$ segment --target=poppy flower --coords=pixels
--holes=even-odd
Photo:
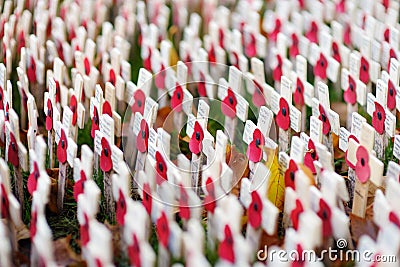
[[[294,103],[299,106],[304,106],[305,101],[304,98],[304,87],[303,83],[300,78],[297,78],[296,82],[296,86],[293,97],[294,99]]]
[[[389,7],[389,5],[390,1],[388,0],[382,0],[382,4],[385,8],[386,11]]]
[[[46,129],[47,131],[51,131],[53,128],[53,107],[52,103],[50,99],[48,99],[47,102],[47,106],[46,123]]]
[[[278,126],[283,130],[288,130],[290,125],[290,110],[288,102],[282,97],[281,96],[279,103],[279,111],[276,117],[276,121]]]
[[[146,48],[148,49],[148,57],[144,59],[143,60],[143,65],[146,70],[151,71],[152,69],[151,65],[151,61],[152,51],[150,47]]]
[[[314,67],[314,75],[321,78],[322,79],[326,79],[327,77],[326,71],[327,71],[328,64],[327,60],[323,54],[324,53],[320,53],[320,56]]]
[[[184,188],[182,187],[184,186],[180,186],[180,190],[179,209],[179,214],[182,220],[189,220],[191,214],[189,206],[189,198],[188,194]]]
[[[344,100],[352,105],[356,104],[357,99],[356,88],[356,83],[354,79],[349,75],[348,78],[348,88],[345,90],[344,95]]]
[[[316,172],[316,170],[314,165],[314,161],[318,160],[318,154],[317,154],[315,145],[311,138],[310,138],[308,142],[308,150],[305,155],[304,160],[304,165],[309,168],[312,172],[314,175]]]
[[[351,163],[348,159],[347,154],[348,156],[348,150],[346,150],[345,155],[346,164],[350,167],[350,168],[355,169],[355,165]],[[350,140],[351,139],[352,139],[356,141],[358,144],[359,142],[357,138],[357,137],[352,134],[350,134],[348,138],[348,143]]]
[[[383,134],[384,133],[385,125],[386,114],[384,108],[377,102],[375,102],[375,111],[373,112],[372,123],[372,124],[375,129],[379,134]]]
[[[336,42],[332,42],[332,56],[337,62],[341,63],[341,59],[338,43]]]
[[[291,35],[292,43],[289,49],[289,53],[292,58],[295,58],[299,53],[299,49],[298,44],[299,46],[299,40],[296,33],[292,33]]]
[[[389,221],[393,223],[399,228],[400,228],[400,220],[396,213],[395,214],[392,210],[389,214]]]
[[[361,81],[365,84],[367,84],[369,81],[369,63],[367,59],[363,56],[361,58],[361,63],[359,75]]]
[[[37,81],[36,72],[36,64],[34,59],[31,55],[30,59],[30,63],[27,70],[27,74],[29,82],[34,83],[38,82]]]
[[[263,205],[262,200],[260,196],[256,190],[255,190],[251,192],[251,194],[252,200],[248,209],[248,216],[249,222],[252,227],[256,229],[260,227],[261,226]]]
[[[286,169],[285,174],[285,186],[288,187],[289,187],[295,190],[295,175],[296,173],[299,169],[296,163],[293,159],[290,159],[288,168]]]
[[[30,225],[30,234],[31,240],[33,240],[36,234],[37,230],[37,212],[35,209],[33,212],[32,210]]]
[[[0,186],[1,192],[0,205],[1,203],[0,216],[2,218],[8,219],[9,217],[9,201],[6,189],[5,188],[4,184],[1,184]]]
[[[86,57],[85,56],[84,60],[83,64],[84,63],[85,74],[88,76],[90,75],[91,67],[91,65],[88,58]]]
[[[349,23],[347,23],[344,30],[343,37],[343,41],[346,46],[351,46],[351,27]]]
[[[136,138],[136,142],[138,150],[142,153],[144,153],[146,152],[148,147],[149,129],[148,125],[145,119],[142,119],[141,122],[140,126],[140,130]]]
[[[4,102],[3,104],[4,96],[4,92],[2,87],[0,85],[0,110],[4,110]]]
[[[390,69],[390,59],[393,58],[397,59],[396,53],[394,49],[392,48],[391,48],[389,53],[389,57],[387,70],[389,71]]]
[[[20,33],[18,35],[18,39],[17,41],[18,47],[17,49],[19,55],[21,52],[22,47],[26,47],[25,38],[25,36],[24,31],[20,31]]]
[[[157,151],[156,154],[156,172],[157,170],[156,181],[158,185],[161,185],[164,181],[168,180],[167,173],[167,166],[165,161],[163,157],[159,151]]]
[[[194,131],[190,139],[189,144],[189,148],[192,153],[197,154],[201,153],[202,149],[202,142],[204,138],[204,133],[202,128],[200,124],[196,120],[194,127]]]
[[[112,155],[112,151],[108,141],[105,137],[102,137],[101,142],[102,149],[100,159],[100,167],[102,171],[107,172],[111,171],[112,167],[113,169]]]
[[[332,212],[329,206],[323,198],[321,198],[319,202],[319,210],[317,214],[321,219],[323,224],[322,223],[322,227],[323,237],[330,237],[332,234],[332,226],[331,222]]]
[[[231,51],[230,55],[230,59],[231,65],[236,67],[236,68],[240,69],[239,62],[239,56],[237,52],[235,51]]]
[[[224,239],[219,245],[218,250],[218,254],[220,258],[225,260],[231,263],[234,263],[235,261],[234,245],[234,241],[232,233],[230,228],[228,224],[226,224],[224,230],[225,237]]]
[[[387,42],[391,41],[390,40],[390,30],[387,28],[384,32],[384,40]]]
[[[119,197],[116,206],[116,219],[118,223],[118,224],[123,226],[125,222],[125,216],[127,212],[127,206],[124,194],[123,193],[120,189],[119,191]]]
[[[256,107],[260,107],[266,104],[264,92],[262,85],[261,85],[255,80],[253,80],[253,81],[255,85],[255,90],[252,97],[252,100]]]
[[[191,64],[192,60],[190,54],[188,53],[183,61],[184,62],[186,66],[188,71],[188,75],[191,75],[192,71],[192,62]]]
[[[84,185],[87,179],[86,176],[85,172],[82,169],[80,172],[80,179],[74,184],[73,191],[73,195],[76,202],[78,201],[78,198],[80,194],[84,193]]]
[[[294,229],[297,230],[298,230],[299,223],[299,219],[300,215],[304,210],[303,206],[300,200],[298,199],[296,199],[296,207],[291,211],[290,216],[291,220],[293,224]]]
[[[114,70],[112,69],[110,69],[109,74],[109,78],[108,82],[110,82],[114,87],[116,84],[116,75]]]
[[[206,86],[206,81],[205,76],[201,70],[199,74],[200,76],[200,81],[198,83],[198,90],[199,96],[204,97],[208,96],[207,95]]]
[[[184,96],[184,93],[182,87],[177,83],[171,99],[171,106],[173,110],[177,112],[181,112],[182,110],[182,104]]]
[[[255,163],[260,161],[262,159],[263,155],[263,147],[265,143],[265,140],[263,135],[260,130],[256,128],[253,133],[253,137],[251,142],[250,143],[247,148],[246,154],[249,160]]]
[[[220,27],[218,31],[219,37],[219,44],[221,48],[225,49],[224,42],[225,41],[225,37],[224,30],[221,28]]]
[[[319,111],[320,115],[319,116],[319,120],[321,120],[323,124],[323,134],[325,135],[329,134],[330,130],[331,130],[331,126],[328,115],[325,111],[325,109],[320,103],[319,106]]]
[[[211,177],[208,177],[207,181],[206,179],[206,195],[204,199],[204,206],[207,211],[213,214],[216,207],[216,201],[215,190],[213,181]]]
[[[305,265],[305,261],[304,252],[302,247],[301,244],[297,244],[296,247],[296,252],[298,253],[294,254],[297,256],[295,256],[291,265],[291,267],[304,267]]]
[[[18,145],[14,135],[11,131],[10,134],[10,140],[8,150],[8,160],[14,167],[18,167],[19,165],[18,149]]]
[[[57,157],[60,163],[64,164],[67,160],[67,156],[68,142],[67,137],[63,129],[61,129],[61,134],[60,139],[57,146]]]
[[[128,246],[128,253],[131,265],[131,266],[135,266],[138,267],[142,266],[141,262],[140,249],[140,245],[137,237],[136,234],[133,234],[133,240],[132,244]]]
[[[275,21],[275,25],[274,30],[270,33],[268,35],[269,39],[270,39],[275,42],[277,40],[277,36],[281,30],[281,25],[282,27],[281,23],[282,24],[280,19],[278,18],[276,18]]]
[[[235,94],[230,87],[229,89],[228,87],[227,94],[227,95],[223,100],[221,104],[221,109],[224,115],[229,117],[230,118],[235,118],[236,114],[236,110],[237,100]]]
[[[278,53],[276,56],[276,61],[277,63],[274,69],[273,70],[273,77],[274,81],[279,82],[280,82],[282,74],[282,58]]]
[[[166,73],[164,64],[161,63],[160,66],[160,70],[155,75],[155,84],[158,89],[164,89],[165,87],[165,81]]]
[[[90,240],[89,225],[89,219],[86,213],[84,213],[84,223],[80,225],[80,234],[81,242],[84,248],[88,244]]]
[[[345,11],[345,0],[340,0],[340,1],[336,3],[336,12],[340,13],[344,13]]]
[[[141,89],[137,89],[139,90],[136,90],[133,96],[134,100],[134,102],[131,108],[132,112],[132,114],[135,114],[137,112],[138,112],[143,115],[145,106],[146,97],[144,93]]]
[[[388,83],[388,89],[387,102],[387,106],[389,110],[392,110],[396,108],[396,90],[394,85],[392,81],[389,78]]]
[[[61,95],[60,89],[60,85],[58,81],[56,80],[55,79],[56,89],[56,94],[55,99],[56,97],[56,103],[60,103],[60,93]]]
[[[306,33],[305,35],[310,42],[318,44],[318,26],[316,22],[312,20],[310,28]]]
[[[63,62],[65,61],[64,56],[63,44],[62,41],[58,40],[56,40],[56,47],[58,55],[58,56]]]
[[[113,114],[111,104],[110,105],[109,101],[105,100],[103,103],[102,110],[102,114],[106,114],[110,116],[112,119],[112,112]]]
[[[27,110],[27,103],[28,97],[25,91],[26,90],[22,90],[22,102],[24,110],[27,112],[28,108]]]
[[[216,54],[215,49],[213,44],[211,44],[211,46],[208,52],[208,59],[210,63],[214,65],[215,63],[216,65]]]
[[[246,55],[251,58],[251,57],[255,57],[257,53],[256,48],[256,39],[254,35],[255,34],[250,33],[249,39],[251,40],[247,43],[247,44],[245,48]]]
[[[27,181],[27,185],[28,191],[32,196],[34,194],[32,193],[36,190],[37,186],[38,180],[40,176],[39,168],[38,167],[37,162],[34,162],[33,167],[33,171],[29,176]]]
[[[78,103],[75,95],[72,95],[70,101],[70,108],[72,112],[73,116],[72,117],[72,125],[75,126],[77,122],[77,107]]]
[[[156,229],[159,242],[164,248],[167,248],[169,239],[170,231],[168,220],[168,219],[164,211],[162,211],[161,215],[157,220],[156,225]]]
[[[302,10],[305,6],[304,1],[305,0],[298,0],[299,5]]]
[[[364,183],[368,181],[370,176],[369,158],[369,154],[367,149],[364,146],[360,145],[357,150],[356,152],[356,156],[357,162],[355,168],[356,175],[360,181],[360,182]]]
[[[144,183],[143,186],[143,197],[142,201],[143,205],[145,208],[149,216],[151,216],[152,208],[152,198],[150,185],[148,183]]]
[[[96,106],[94,106],[93,113],[91,128],[91,137],[94,138],[95,136],[95,131],[98,130],[99,130],[99,120],[100,120],[98,111]],[[46,124],[47,122],[47,117],[46,119]]]

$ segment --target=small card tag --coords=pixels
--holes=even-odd
[[[348,145],[348,139],[350,135],[350,133],[346,128],[342,127],[340,128],[339,139],[339,149],[341,149],[343,151],[347,151]]]
[[[305,147],[305,145],[303,141],[297,136],[293,136],[291,142],[290,153],[290,157],[296,161],[297,162],[302,163],[304,159]]]
[[[310,119],[310,138],[315,142],[321,143],[322,141],[322,130],[323,124],[322,126],[322,121],[318,119],[319,118],[315,116],[311,116]]]

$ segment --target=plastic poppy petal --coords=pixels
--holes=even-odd
[[[224,115],[229,117],[231,118],[235,118],[236,114],[236,110],[237,100],[235,95],[231,89],[229,88],[227,92],[228,92],[227,96],[224,98],[221,104],[221,109]]]
[[[349,87],[345,90],[344,95],[344,100],[349,103],[353,105],[356,104],[357,99],[356,88],[356,84],[354,80],[350,75],[348,78]]]
[[[161,245],[166,248],[168,247],[169,236],[170,232],[168,221],[168,220],[165,213],[163,212],[162,212],[160,217],[157,220],[156,225],[156,229],[158,237],[158,239]]]
[[[178,84],[176,84],[176,87],[172,96],[171,101],[171,105],[172,109],[176,112],[181,112],[182,110],[182,104],[184,96],[184,93],[182,87]]]
[[[112,157],[112,153],[111,148],[106,138],[104,136],[101,141],[102,151],[101,150],[100,161],[100,167],[102,171],[107,172],[111,171],[112,167],[113,169]]]
[[[146,97],[144,93],[141,89],[137,89],[139,90],[136,90],[133,96],[134,100],[134,102],[132,106],[132,114],[134,114],[137,112],[138,112],[143,115],[145,106]]]
[[[280,82],[282,74],[282,59],[280,55],[279,54],[276,56],[277,64],[275,67],[273,71],[273,77],[274,81],[279,82]]]
[[[77,114],[78,116],[77,108],[77,104],[78,106],[77,100],[75,95],[72,95],[71,97],[70,104],[70,108],[73,114],[71,123],[72,123],[73,126],[75,126],[77,122]]]
[[[156,154],[156,173],[157,171],[156,180],[157,184],[160,185],[167,180],[168,180],[167,175],[167,166],[160,152],[157,151]]]
[[[369,80],[369,63],[367,59],[365,59],[362,55],[361,59],[360,70],[359,77],[361,81],[365,84],[368,84]]]
[[[33,168],[34,168],[33,172],[29,175],[27,183],[28,192],[31,194],[29,195],[33,195],[33,192],[36,190],[37,186],[38,179],[40,175],[38,166],[36,162],[34,162]]]
[[[218,254],[220,258],[232,263],[236,262],[235,261],[234,244],[232,233],[230,228],[229,225],[226,225],[224,230],[225,234],[225,238],[224,239],[220,244],[218,248]]]
[[[276,121],[278,126],[283,130],[288,130],[290,126],[290,111],[289,106],[287,102],[284,98],[281,97],[279,103],[280,109],[276,117]]]
[[[357,150],[356,155],[357,161],[355,169],[356,175],[360,181],[360,182],[364,183],[368,181],[370,177],[369,157],[369,155],[368,151],[365,147],[361,146],[359,146]]]
[[[64,130],[62,130],[59,142],[57,146],[57,157],[60,163],[64,164],[67,160],[67,155],[68,141],[66,136]]]
[[[256,105],[254,106],[260,107],[266,104],[265,95],[264,97],[263,91],[264,91],[262,86],[255,80],[253,80],[253,81],[255,85],[255,90],[252,97],[253,103]]]
[[[113,117],[112,113],[113,114],[112,108],[110,103],[106,100],[107,101],[104,101],[102,108],[102,114],[106,114],[108,115],[112,118]]]
[[[146,123],[145,119],[142,119],[141,123],[140,130],[136,138],[136,143],[138,150],[142,153],[146,152],[148,147],[149,129],[147,122]]]
[[[149,184],[147,183],[146,182],[143,186],[143,200],[142,198],[143,205],[145,208],[149,216],[151,216],[152,208],[152,202],[151,189]]]
[[[165,64],[161,64],[160,70],[155,76],[155,83],[157,88],[160,89],[165,89],[165,79],[166,73],[164,65]]]
[[[53,128],[53,107],[50,99],[48,99],[47,104],[47,108],[48,110],[46,116],[46,129],[47,131],[51,131]]]
[[[386,114],[384,109],[379,103],[375,102],[375,110],[373,113],[372,120],[372,124],[374,128],[379,134],[383,134],[385,129],[385,124]]]
[[[261,226],[263,205],[261,198],[256,190],[255,190],[251,192],[251,194],[252,200],[248,209],[248,214],[249,222],[252,227],[256,229],[260,227]]]
[[[246,55],[251,58],[251,57],[255,57],[257,53],[256,52],[256,40],[253,34],[251,34],[250,37],[251,40],[247,45],[245,49]]]
[[[285,186],[288,187],[289,187],[295,190],[295,175],[298,170],[298,167],[295,161],[291,159],[289,163],[289,165],[286,171],[285,172],[285,178],[284,176],[285,182]]]
[[[303,106],[305,102],[304,101],[304,87],[303,82],[299,79],[301,78],[297,78],[295,91],[294,92],[294,96],[293,94],[294,101],[296,105]]]
[[[116,219],[118,224],[120,225],[124,225],[125,221],[125,216],[127,212],[127,205],[124,194],[123,194],[121,190],[119,190],[119,198],[117,202],[116,209]]]
[[[396,90],[394,85],[392,81],[389,78],[388,83],[388,87],[387,102],[387,106],[389,110],[394,110],[396,107]]]
[[[315,76],[319,77],[322,79],[326,79],[327,77],[326,71],[327,69],[328,63],[325,57],[321,52],[320,55],[320,56],[317,62],[314,67],[314,72]]]
[[[330,130],[331,130],[331,126],[328,115],[325,111],[325,110],[321,104],[319,106],[319,113],[320,111],[319,119],[322,121],[323,125],[323,134],[325,135],[329,134]]]

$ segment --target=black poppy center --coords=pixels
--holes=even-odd
[[[301,86],[297,86],[297,90],[300,94],[302,90]]]
[[[179,92],[178,91],[177,96],[178,100],[182,99],[181,98],[181,93]]]
[[[294,172],[290,172],[290,177],[291,181],[294,181],[295,175],[295,173]]]
[[[161,172],[163,172],[164,167],[162,163],[160,163],[159,162],[158,167]]]
[[[61,140],[61,146],[64,150],[65,146],[65,140]]]
[[[149,199],[149,197],[147,193],[145,193],[145,200],[148,201]]]
[[[314,151],[312,151],[311,154],[311,158],[315,160],[316,156],[316,152]]]
[[[229,102],[232,106],[234,102],[233,100],[233,97],[231,96],[229,96]]]
[[[255,203],[253,205],[254,212],[255,210],[257,213],[258,209],[258,205],[259,204]]]
[[[141,130],[143,131],[141,132],[142,138],[145,138],[146,136],[146,134],[145,130]]]
[[[287,112],[286,108],[282,108],[282,115],[285,116],[287,115]]]
[[[123,210],[125,206],[125,202],[123,198],[120,202],[120,206]]]
[[[362,65],[362,70],[364,71],[368,70],[367,69],[366,65]]]
[[[198,132],[197,131],[195,136],[196,140],[200,140],[200,133]]]
[[[108,148],[105,148],[104,150],[104,154],[107,158],[109,154]]]
[[[93,119],[95,124],[97,125],[98,124],[98,120],[97,116],[94,116]]]
[[[393,88],[391,87],[390,86],[389,92],[390,96],[393,96],[394,92]]]
[[[258,137],[255,141],[255,143],[257,147],[261,144],[261,141]]]
[[[324,60],[321,60],[320,63],[321,67],[324,67],[325,63]]]
[[[39,174],[36,170],[34,173],[34,176],[35,180],[38,180],[39,176]]]
[[[47,114],[50,118],[51,115],[51,111],[52,110],[48,109]]]
[[[328,217],[328,214],[326,210],[323,210],[322,213],[322,217],[324,220],[328,219],[329,215]]]
[[[361,165],[364,166],[365,166],[365,159],[363,157],[361,160]]]
[[[325,114],[321,114],[321,118],[324,123],[327,121],[327,118]]]
[[[137,103],[138,107],[141,107],[142,105],[142,101],[140,100],[139,99]]]
[[[380,111],[378,111],[377,114],[377,118],[380,120],[382,120],[382,115]]]
[[[350,83],[350,90],[353,91],[354,91],[354,87],[352,83]]]

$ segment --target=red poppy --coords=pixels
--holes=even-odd
[[[345,11],[345,0],[340,0],[340,1],[336,3],[336,11],[339,13],[344,13]]]
[[[4,110],[4,102],[3,104],[4,96],[4,92],[2,87],[0,85],[0,110]]]
[[[319,111],[320,115],[319,116],[319,120],[321,120],[323,124],[323,134],[326,135],[330,132],[331,128],[331,124],[330,123],[328,114],[325,112],[325,108],[320,104],[319,105]]]
[[[189,204],[189,196],[187,192],[183,186],[181,184],[180,188],[180,192],[179,207],[179,214],[181,218],[181,219],[188,220],[190,219],[191,214]]]
[[[385,124],[386,114],[384,108],[377,102],[375,102],[375,110],[373,114],[372,120],[372,124],[375,129],[379,134],[383,134],[385,129]]]
[[[131,266],[141,267],[142,266],[140,252],[140,245],[137,237],[136,234],[133,234],[133,240],[132,244],[128,246],[128,253],[131,264]]]
[[[46,123],[46,130],[51,131],[53,128],[53,107],[52,103],[50,99],[48,99],[47,102],[47,106]]]
[[[314,75],[321,78],[322,79],[326,79],[327,77],[326,70],[327,72],[328,63],[323,53],[320,53],[320,56],[314,67]]]
[[[149,216],[151,216],[152,208],[152,198],[150,185],[148,183],[144,183],[143,186],[143,197],[142,201],[143,205],[145,208]]]
[[[236,68],[240,69],[239,62],[239,56],[237,52],[235,51],[231,51],[230,55],[230,59],[231,65],[235,66]]]
[[[57,146],[57,156],[60,163],[64,164],[67,160],[67,156],[68,142],[67,137],[63,129],[61,129],[61,134],[60,139]]]
[[[221,28],[220,27],[218,31],[219,35],[219,44],[221,48],[225,49],[224,43],[224,39],[225,35],[224,34],[224,30]]]
[[[389,71],[390,69],[390,59],[393,58],[397,59],[396,53],[394,49],[392,47],[390,50],[388,64],[387,70]]]
[[[306,262],[305,261],[305,257],[303,257],[304,253],[301,244],[297,244],[296,247],[296,252],[298,252],[294,255],[296,255],[292,262],[291,267],[304,267]]]
[[[260,130],[256,128],[253,133],[252,141],[250,143],[247,148],[246,154],[249,160],[253,162],[258,162],[262,159],[263,155],[263,147],[265,143],[265,140],[263,135]]]
[[[256,229],[260,227],[261,226],[263,205],[262,200],[260,196],[256,190],[255,190],[251,192],[251,194],[252,200],[248,209],[248,216],[249,222],[252,227]]]
[[[235,94],[230,87],[229,89],[228,87],[227,94],[227,95],[223,100],[221,104],[221,109],[224,115],[229,117],[233,119],[236,115],[236,110],[237,100]]]
[[[385,8],[386,11],[389,7],[390,1],[388,0],[382,0],[382,4]]]
[[[165,162],[163,157],[159,151],[157,151],[156,154],[156,169],[157,173],[156,177],[156,181],[158,185],[161,185],[164,181],[168,180],[167,173],[167,167],[166,162]]]
[[[171,100],[171,106],[173,110],[177,112],[181,112],[182,110],[182,104],[184,96],[184,93],[182,87],[177,83],[176,82],[176,87],[173,93]]]
[[[214,65],[215,63],[216,65],[216,54],[215,49],[213,44],[211,44],[211,46],[208,52],[208,59],[210,62],[210,63]]]
[[[389,78],[388,83],[388,89],[387,102],[387,106],[389,110],[394,110],[396,107],[396,93],[397,93],[394,85],[392,81]]]
[[[303,83],[300,78],[297,78],[296,83],[296,87],[294,93],[294,103],[299,106],[304,106],[305,101],[304,98],[304,87]]]
[[[202,149],[202,142],[204,138],[204,133],[202,128],[200,124],[196,120],[194,127],[194,131],[190,139],[189,144],[189,148],[192,153],[197,154],[201,153]]]
[[[367,149],[364,146],[360,145],[357,150],[356,154],[357,162],[355,167],[355,171],[357,176],[360,181],[360,182],[364,183],[368,181],[370,176],[369,158],[369,154]]]
[[[36,190],[37,186],[38,180],[40,176],[39,168],[38,167],[37,162],[34,162],[33,167],[33,171],[29,176],[27,181],[27,185],[28,191],[32,196],[34,194],[32,193]]]
[[[279,18],[276,18],[275,21],[275,26],[274,30],[270,33],[268,35],[269,39],[270,39],[275,42],[277,40],[277,36],[281,30],[281,22]]]
[[[367,59],[362,56],[361,59],[361,63],[359,75],[361,81],[365,84],[367,84],[369,81],[369,63]]]
[[[108,82],[110,82],[114,87],[116,84],[116,75],[114,70],[112,69],[110,69],[109,74],[109,78]]]
[[[246,54],[249,58],[254,57],[255,57],[257,53],[256,48],[256,39],[254,35],[255,34],[250,33],[250,40],[247,44],[245,50]]]
[[[304,165],[309,168],[312,172],[314,175],[316,172],[316,170],[314,165],[314,161],[318,160],[318,154],[317,154],[315,145],[311,138],[310,138],[308,142],[308,150],[305,155],[304,161]]]
[[[86,75],[90,75],[91,67],[91,65],[88,58],[86,56],[84,59],[84,63],[85,73]]]
[[[143,65],[146,70],[150,71],[152,70],[151,63],[152,50],[149,46],[147,49],[148,49],[148,57],[144,59],[143,60]]]
[[[135,114],[137,112],[138,112],[143,115],[144,113],[145,103],[146,97],[144,93],[141,89],[137,89],[139,90],[136,90],[133,96],[134,100],[134,102],[131,108],[132,112],[132,114]]]
[[[329,206],[323,198],[321,198],[319,202],[319,208],[320,208],[317,214],[321,219],[323,224],[322,227],[323,237],[330,237],[332,234],[332,229],[331,218],[332,214],[331,210]]]
[[[279,106],[280,108],[278,113],[276,117],[276,121],[278,126],[283,130],[288,130],[290,126],[290,110],[288,102],[282,97],[281,97],[279,102]]]
[[[56,94],[55,99],[56,97],[56,103],[60,103],[60,93],[61,95],[60,90],[60,85],[58,81],[56,80],[55,79],[56,89]]]
[[[160,69],[158,73],[155,74],[155,84],[158,89],[164,89],[165,87],[165,81],[166,73],[164,64],[161,63]]]
[[[119,192],[119,197],[116,206],[116,219],[118,224],[123,226],[125,222],[125,216],[127,212],[127,206],[124,194],[123,193],[120,189]]]
[[[72,119],[72,125],[75,126],[77,122],[77,104],[78,106],[77,100],[75,95],[72,95],[70,101],[70,108],[73,114]]]
[[[1,206],[0,213],[0,218],[3,218],[8,219],[9,217],[9,201],[6,189],[5,188],[4,184],[0,184],[1,193],[0,196],[1,196],[0,201]]]
[[[274,81],[279,82],[280,82],[282,74],[282,57],[278,54],[277,53],[276,58],[277,63],[273,71],[273,77]]]
[[[201,70],[199,74],[200,76],[200,81],[198,83],[198,92],[201,97],[205,97],[207,96],[206,85],[206,81],[205,76]]]
[[[343,37],[343,41],[346,46],[351,46],[351,27],[349,23],[347,23],[345,27],[343,35],[344,35]]]
[[[298,43],[299,45],[299,40],[296,33],[292,33],[291,35],[292,43],[289,49],[289,53],[292,58],[294,58],[299,54],[299,50]]]
[[[17,48],[18,54],[21,54],[21,51],[22,47],[26,47],[25,38],[25,36],[24,31],[20,31],[19,35],[18,33],[18,38],[17,43],[18,47]]]
[[[102,110],[102,114],[106,114],[110,116],[112,119],[112,113],[113,113],[111,105],[109,102],[110,101],[105,100],[103,103]]]
[[[388,27],[386,30],[385,28],[384,35],[384,41],[389,42],[390,40],[390,31]]]
[[[30,225],[30,234],[31,240],[33,240],[36,234],[37,230],[37,212],[35,209],[33,212],[32,210]]]
[[[295,175],[296,173],[299,169],[296,163],[293,159],[290,159],[288,168],[287,169],[285,172],[285,186],[288,187],[289,187],[295,190]]]
[[[296,207],[291,211],[290,216],[291,220],[293,224],[294,229],[297,230],[298,230],[299,223],[299,219],[300,215],[304,210],[303,206],[300,200],[298,199],[296,199]]]
[[[226,224],[224,230],[225,237],[224,239],[219,245],[218,250],[218,254],[220,258],[225,260],[231,263],[234,263],[235,261],[234,245],[234,241],[232,233],[230,228],[228,224]]]
[[[337,62],[341,63],[341,57],[339,49],[339,46],[337,42],[332,42],[332,56]]]
[[[158,237],[159,243],[165,248],[167,248],[169,239],[170,231],[168,219],[164,211],[162,211],[161,215],[157,220],[156,225],[156,229]]]
[[[80,236],[81,242],[84,248],[88,244],[90,240],[89,225],[89,219],[86,213],[84,213],[84,223],[80,225]]]
[[[303,9],[305,7],[304,0],[298,0],[300,8]]]
[[[397,214],[392,211],[389,214],[389,221],[393,223],[399,228],[400,228],[400,219],[397,215]]]
[[[34,59],[31,55],[30,59],[30,63],[27,70],[27,74],[29,82],[34,83],[38,82],[37,81],[36,72],[36,64]]]
[[[87,179],[86,176],[85,172],[82,169],[80,172],[80,179],[74,184],[73,191],[73,195],[76,202],[78,201],[78,196],[84,192],[84,185]]]
[[[102,137],[101,142],[102,149],[100,159],[100,167],[102,171],[107,172],[111,171],[113,167],[112,156],[112,151],[110,145],[108,141],[105,137]]]
[[[211,177],[208,177],[207,181],[206,179],[206,195],[204,199],[204,206],[207,211],[213,214],[216,207],[216,205],[215,190],[213,181]]]
[[[140,130],[136,138],[137,147],[138,149],[141,153],[145,153],[146,152],[148,147],[149,129],[148,125],[145,119],[142,119],[141,121]]]
[[[24,110],[27,112],[28,108],[27,110],[27,103],[28,97],[25,91],[26,90],[22,90],[22,98],[21,102],[22,100]]]
[[[255,105],[255,106],[260,107],[266,104],[264,92],[262,85],[261,85],[255,80],[253,80],[253,81],[255,85],[255,90],[252,97],[252,100]]]
[[[350,168],[355,169],[355,165],[351,163],[348,159],[348,150],[346,150],[345,155],[346,164],[350,167]],[[352,134],[350,134],[348,138],[348,142],[349,142],[351,138],[352,139],[356,141],[358,144],[359,142],[357,138],[357,137]]]
[[[94,138],[95,136],[95,131],[98,130],[99,130],[99,116],[98,111],[96,106],[94,106],[93,113],[91,129],[91,137]]]
[[[14,135],[11,131],[10,133],[10,141],[8,149],[8,162],[10,162],[14,167],[18,167],[19,165],[18,149],[18,145]]]
[[[314,21],[312,21],[311,24],[310,29],[306,33],[305,35],[310,42],[318,44],[318,31],[319,31],[317,23]]]
[[[352,104],[352,105],[356,104],[357,99],[356,88],[356,83],[354,79],[349,75],[348,76],[348,88],[345,90],[344,95],[344,100],[348,103]]]

